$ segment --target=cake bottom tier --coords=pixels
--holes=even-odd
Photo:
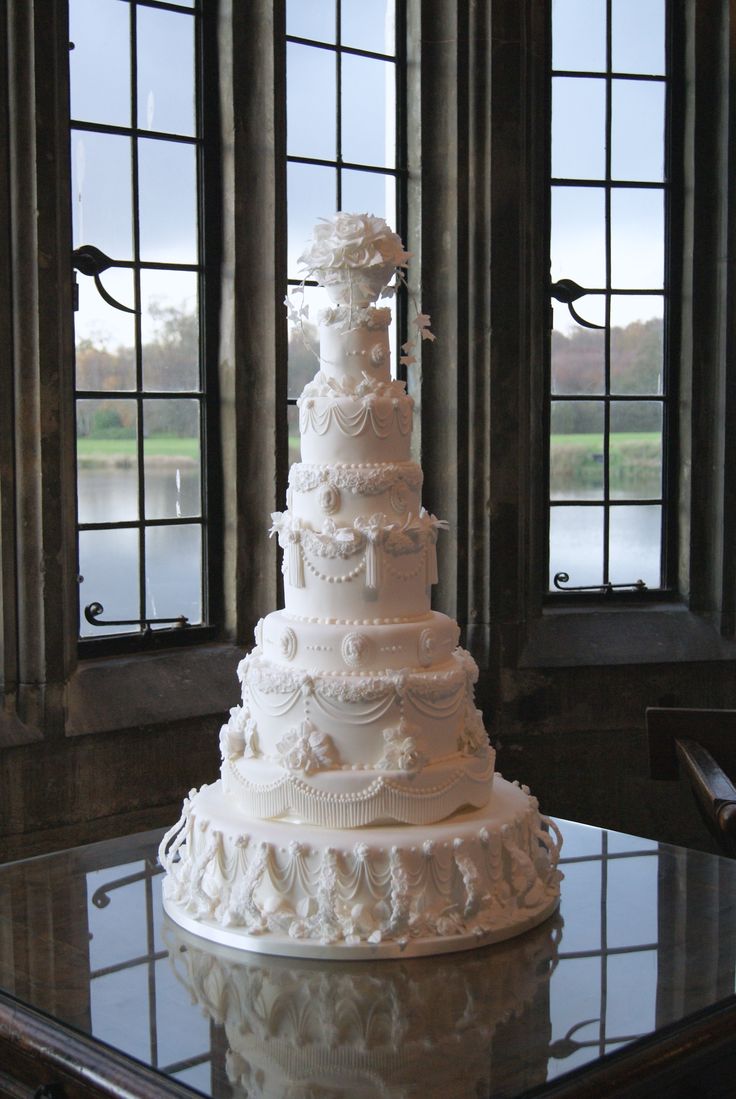
[[[451,952],[506,939],[541,923],[558,906],[560,873],[556,870],[562,838],[555,824],[539,814],[537,802],[526,789],[496,776],[488,805],[427,826],[382,826],[339,831],[275,820],[248,819],[223,793],[220,781],[189,794],[180,821],[165,835],[158,855],[167,874],[164,884],[164,908],[183,928],[216,942],[263,953],[322,958],[411,956]]]

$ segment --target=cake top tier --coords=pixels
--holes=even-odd
[[[390,284],[398,268],[407,267],[409,257],[398,235],[391,230],[384,219],[370,214],[354,214],[339,212],[332,217],[320,219],[313,231],[313,237],[298,262],[305,279],[314,278],[323,286],[335,304],[357,309],[364,308],[374,302]]]

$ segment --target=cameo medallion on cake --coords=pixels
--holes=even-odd
[[[427,667],[436,659],[438,638],[436,632],[429,627],[422,630],[419,636],[418,643],[418,658],[421,665]]]
[[[383,364],[386,359],[386,351],[382,343],[377,343],[371,348],[369,357],[371,364],[375,366],[379,366]]]
[[[373,648],[372,642],[366,635],[359,632],[349,632],[343,639],[341,646],[341,655],[346,665],[351,668],[358,668],[364,666],[370,659]]]
[[[333,484],[329,482],[320,487],[318,495],[319,505],[322,512],[326,515],[332,515],[339,511],[341,501],[340,490]]]
[[[397,514],[403,515],[407,512],[409,504],[409,496],[407,488],[403,481],[399,481],[391,487],[389,499],[392,510]]]
[[[297,648],[297,640],[296,633],[288,626],[282,633],[278,641],[280,654],[287,660],[291,661],[296,654]]]

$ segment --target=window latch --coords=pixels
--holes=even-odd
[[[561,279],[551,284],[550,289],[551,296],[556,300],[567,306],[572,318],[581,326],[589,329],[604,330],[606,325],[600,325],[587,321],[579,315],[573,306],[573,302],[591,292],[587,289],[582,287],[571,279]]]
[[[72,268],[85,275],[93,277],[95,285],[100,295],[107,304],[116,309],[128,313],[135,314],[140,311],[127,306],[119,302],[109,294],[102,284],[99,274],[112,267],[124,267],[128,265],[120,261],[113,260],[94,245],[83,245],[72,252]],[[78,310],[78,296],[75,278],[75,294],[74,309]]]
[[[554,587],[558,590],[568,592],[594,591],[603,593],[607,595],[611,594],[614,590],[623,589],[627,589],[642,592],[648,591],[647,585],[641,578],[634,582],[613,584],[610,581],[600,585],[570,586],[568,584],[570,577],[566,572],[562,571],[555,574],[553,581]]]
[[[138,625],[143,635],[149,635],[152,631],[152,625],[170,625],[177,629],[183,629],[190,625],[188,618],[184,614],[171,618],[148,618],[125,620],[104,620],[99,617],[104,613],[104,607],[98,602],[93,602],[84,607],[84,617],[89,624],[97,627]]]

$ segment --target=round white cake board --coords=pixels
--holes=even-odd
[[[211,921],[192,918],[178,905],[165,898],[163,902],[166,913],[188,932],[222,945],[262,954],[326,960],[372,960],[402,957],[415,957],[456,952],[478,948],[512,938],[539,925],[557,909],[560,897],[554,897],[547,904],[510,926],[491,932],[452,936],[421,937],[375,943],[363,941],[350,944],[343,942],[322,944],[311,940],[300,940],[270,932],[259,935],[249,934],[235,927],[225,928]]]

